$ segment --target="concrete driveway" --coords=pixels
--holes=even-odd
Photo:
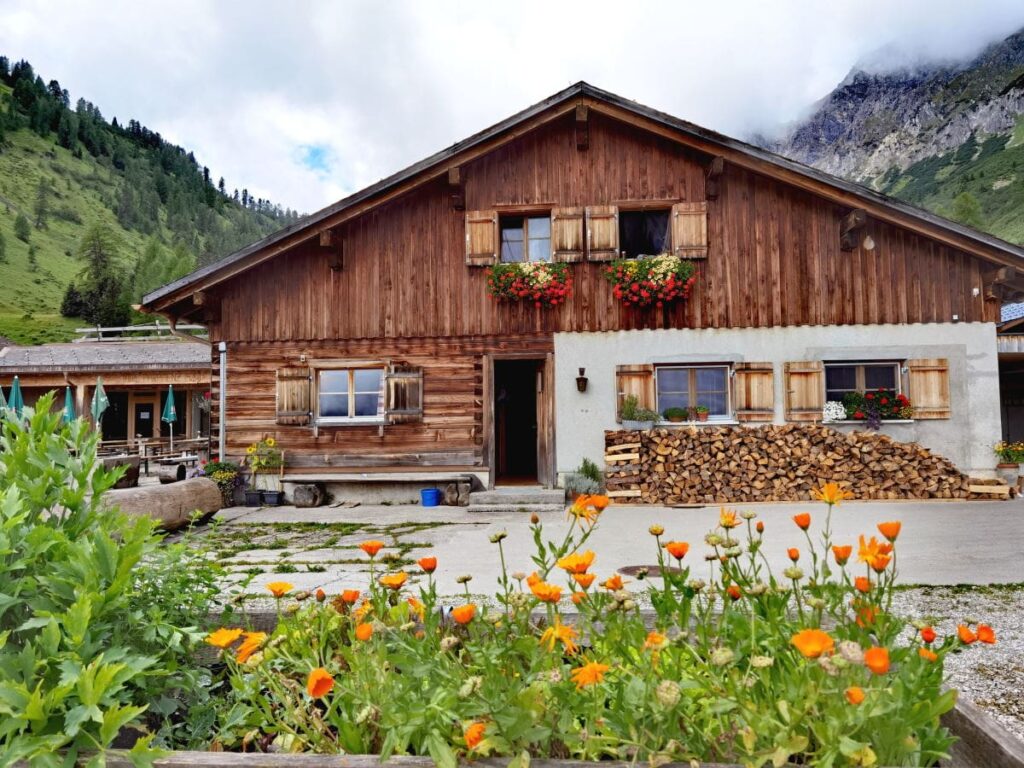
[[[474,594],[494,594],[500,566],[497,547],[488,540],[496,532],[507,531],[504,547],[509,570],[531,571],[533,547],[527,514],[515,512],[481,514],[454,507],[362,506],[351,508],[233,508],[217,514],[221,524],[210,531],[200,532],[235,577],[252,576],[249,592],[258,594],[267,580],[288,580],[301,589],[323,588],[332,593],[345,588],[365,588],[368,577],[365,555],[357,548],[362,539],[380,538],[413,575],[419,570],[410,563],[427,554],[438,558],[436,578],[441,595],[454,595],[464,591],[455,579],[464,573],[474,576],[469,589]],[[899,582],[918,585],[1005,584],[1024,582],[1024,500],[991,502],[846,502],[833,513],[833,542],[856,545],[858,534],[877,534],[877,522],[899,519],[903,525],[897,548]],[[586,547],[597,553],[594,571],[602,578],[627,565],[655,564],[655,544],[647,529],[654,522],[665,527],[665,538],[691,542],[690,564],[698,575],[705,575],[703,536],[717,523],[719,507],[684,508],[614,505],[606,510]],[[787,547],[807,548],[804,536],[790,518],[799,511],[812,513],[811,535],[817,542],[825,516],[825,506],[817,503],[745,504],[735,508],[753,510],[766,525],[765,552],[776,575],[788,565]],[[560,540],[568,524],[564,514],[544,517],[545,538]]]

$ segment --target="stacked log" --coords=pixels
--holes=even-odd
[[[643,431],[606,431],[606,484],[610,496],[626,503],[677,504],[795,501],[812,499],[812,491],[827,482],[836,482],[860,499],[958,499],[979,497],[968,488],[974,483],[948,460],[915,443],[903,443],[876,432],[842,432],[819,425],[790,424],[753,427],[696,427]]]

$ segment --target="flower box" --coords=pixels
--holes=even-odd
[[[606,268],[605,277],[613,286],[613,295],[626,306],[643,308],[653,306],[659,307],[687,298],[693,285],[696,281],[695,266],[691,261],[683,260],[670,254],[662,254],[654,256],[642,256],[635,259],[625,259],[614,261]]]
[[[571,294],[572,286],[567,264],[561,263],[533,262],[521,262],[495,265],[488,270],[488,288],[491,295],[499,300],[531,302],[538,307],[555,307],[564,303]]]

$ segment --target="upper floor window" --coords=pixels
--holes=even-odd
[[[634,258],[644,255],[657,255],[671,250],[670,226],[670,209],[655,210],[619,211],[619,251],[625,258]]]
[[[656,372],[657,411],[662,414],[669,408],[680,408],[685,410],[702,407],[707,409],[710,418],[727,418],[730,414],[729,391],[729,366],[658,366]]]
[[[324,369],[319,372],[318,385],[318,406],[317,419],[323,423],[342,423],[354,421],[374,421],[384,418],[384,370],[381,366],[368,368],[332,369]]]
[[[862,363],[825,363],[826,400],[842,402],[845,394],[852,393],[864,393],[874,391],[889,391],[899,393],[900,387],[899,364],[894,362],[866,362]]]
[[[549,215],[539,216],[530,216],[502,215],[499,220],[500,234],[500,258],[502,263],[533,262],[546,262],[551,260],[551,220]]]

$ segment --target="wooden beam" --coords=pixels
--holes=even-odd
[[[1014,282],[1017,277],[1017,272],[1015,268],[1010,266],[1005,266],[996,270],[992,280],[993,284],[1008,284]]]
[[[863,209],[858,208],[851,211],[843,217],[840,223],[840,248],[844,251],[850,251],[855,250],[858,244],[858,231],[864,227],[867,222],[867,212]]]
[[[343,249],[343,240],[334,229],[328,229],[319,233],[319,246],[326,251],[329,266],[332,271],[338,271],[342,270],[344,266]]]
[[[706,170],[705,179],[705,197],[710,200],[718,198],[720,191],[720,187],[719,183],[724,171],[724,158],[719,155],[712,158]]]
[[[575,111],[575,124],[576,146],[578,151],[586,151],[589,147],[589,108],[584,104],[577,104]]]
[[[198,307],[207,306],[210,301],[210,297],[207,291],[203,290],[195,292],[192,296],[193,304]]]
[[[461,176],[461,170],[459,166],[453,166],[448,169],[447,179],[452,207],[454,211],[465,211],[465,196],[463,184]]]
[[[334,231],[330,229],[319,232],[319,244],[321,248],[331,248],[334,244]]]

